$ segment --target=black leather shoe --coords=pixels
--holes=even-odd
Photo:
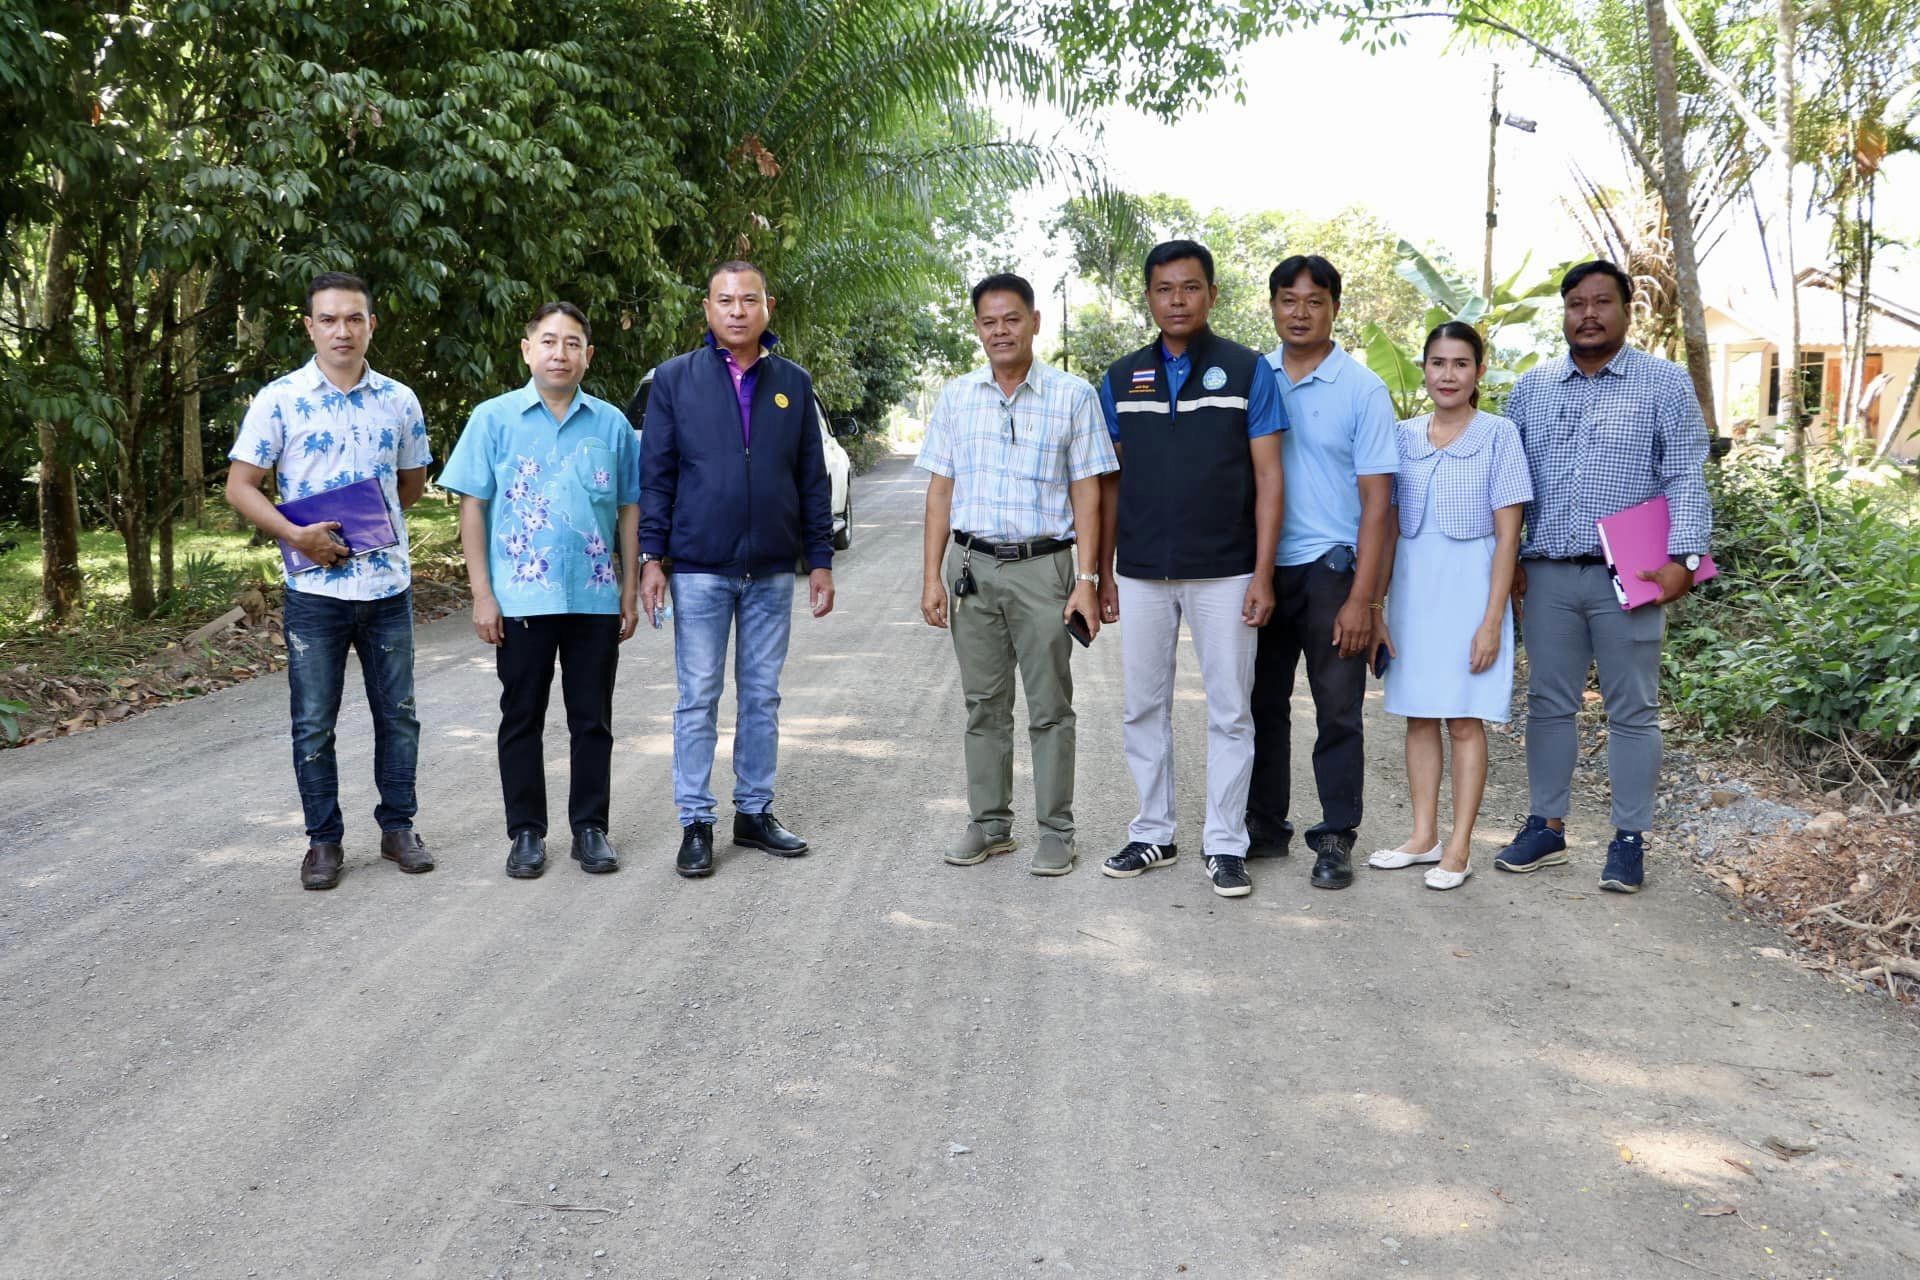
[[[619,871],[619,864],[616,854],[600,830],[593,828],[584,828],[573,835],[571,857],[580,863],[583,870],[589,873],[601,874]]]
[[[311,845],[303,860],[300,873],[300,881],[303,888],[311,890],[326,890],[337,886],[343,863],[343,850],[341,844],[318,842]]]
[[[790,858],[803,856],[810,850],[807,842],[782,826],[769,810],[758,814],[735,813],[732,842],[736,845],[756,848],[777,856]]]
[[[1291,823],[1283,820],[1277,821],[1249,811],[1245,820],[1249,841],[1249,847],[1246,857],[1253,859],[1287,857],[1290,851],[1289,846],[1294,831]]]
[[[524,832],[515,836],[506,866],[506,873],[510,878],[537,879],[546,869],[547,861],[543,837],[532,832]]]
[[[1314,887],[1326,889],[1344,889],[1352,884],[1354,877],[1348,844],[1337,837],[1325,837],[1313,846],[1317,857],[1309,880]]]
[[[676,861],[676,872],[684,878],[701,878],[712,875],[714,868],[712,822],[695,822],[684,827],[682,843]]]

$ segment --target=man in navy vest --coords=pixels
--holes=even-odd
[[[1103,477],[1101,613],[1108,624],[1123,616],[1124,750],[1141,802],[1124,850],[1103,862],[1104,874],[1122,879],[1176,861],[1172,712],[1178,632],[1184,616],[1198,657],[1208,714],[1207,808],[1202,850],[1214,892],[1229,897],[1248,895],[1246,809],[1254,736],[1250,705],[1257,635],[1275,607],[1272,577],[1259,569],[1273,562],[1282,528],[1283,486],[1280,434],[1288,425],[1274,374],[1258,352],[1213,335],[1206,323],[1217,296],[1212,254],[1196,241],[1176,240],[1154,246],[1145,261],[1146,295],[1160,333],[1152,343],[1112,364],[1100,385],[1101,404],[1121,462],[1119,475]]]
[[[715,799],[709,786],[729,636],[738,639],[733,842],[781,857],[802,857],[809,847],[772,814],[778,743],[779,676],[788,650],[796,560],[807,564],[812,615],[821,618],[833,608],[830,492],[810,377],[802,367],[774,353],[766,275],[750,262],[729,260],[712,271],[704,306],[709,329],[700,348],[662,364],[655,373],[642,434],[641,604],[656,620],[671,591],[679,698],[674,712],[674,787],[683,837],[675,868],[685,878],[712,874]]]

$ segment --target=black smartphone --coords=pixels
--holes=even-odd
[[[1392,659],[1387,644],[1382,643],[1377,647],[1372,660],[1371,667],[1373,675],[1377,678],[1383,678],[1389,667]]]
[[[1070,635],[1083,647],[1090,646],[1093,638],[1085,619],[1076,612],[1065,616],[1065,626]]]

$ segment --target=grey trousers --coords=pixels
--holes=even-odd
[[[1184,617],[1196,651],[1207,709],[1206,811],[1202,845],[1205,854],[1244,857],[1248,847],[1245,813],[1253,760],[1254,734],[1250,701],[1258,633],[1240,616],[1251,575],[1217,579],[1166,581],[1118,577],[1124,687],[1123,751],[1140,799],[1140,812],[1129,828],[1129,840],[1163,845],[1175,841],[1176,815],[1172,719],[1178,635]]]
[[[1063,612],[1074,577],[1074,550],[1064,549],[1024,561],[1002,563],[981,554],[971,556],[971,572],[979,590],[967,597],[950,597],[949,627],[959,667],[967,714],[964,748],[970,816],[991,836],[1007,835],[1012,819],[1014,677],[1017,669],[1025,692],[1035,791],[1035,817],[1042,833],[1074,839],[1073,799],[1076,758],[1076,728],[1070,660],[1074,642],[1064,627]],[[958,577],[964,551],[950,544],[942,572],[948,584]]]
[[[1620,829],[1642,833],[1651,826],[1662,751],[1658,704],[1665,607],[1652,604],[1629,612],[1620,608],[1605,567],[1528,559],[1523,624],[1529,674],[1526,746],[1532,814],[1563,819],[1569,814],[1571,781],[1579,749],[1575,717],[1581,706],[1589,670],[1597,664],[1599,684],[1608,721],[1608,759],[1613,824]]]

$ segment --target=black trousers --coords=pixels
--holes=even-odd
[[[1276,567],[1274,573],[1276,608],[1273,617],[1259,633],[1251,707],[1255,730],[1255,745],[1248,804],[1249,823],[1290,840],[1294,827],[1288,820],[1291,794],[1290,707],[1297,669],[1303,655],[1316,713],[1317,732],[1312,759],[1322,818],[1308,833],[1308,846],[1318,848],[1322,837],[1333,836],[1350,852],[1361,821],[1365,763],[1362,723],[1368,656],[1365,652],[1344,659],[1332,642],[1334,621],[1354,585],[1353,569],[1335,570],[1319,559],[1306,565]]]
[[[495,653],[501,688],[498,756],[509,836],[530,832],[545,837],[548,824],[543,735],[556,656],[559,661],[571,748],[569,819],[574,832],[590,827],[606,832],[610,805],[611,717],[619,644],[619,617],[612,615],[566,614],[504,619],[504,642]]]

